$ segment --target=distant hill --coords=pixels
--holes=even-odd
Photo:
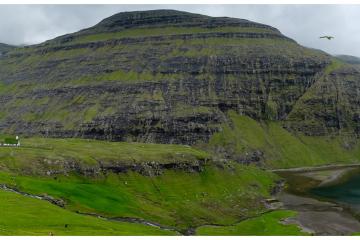
[[[15,49],[15,46],[9,45],[8,44],[0,43],[0,54],[7,52],[13,49],[14,47]]]
[[[353,56],[349,55],[336,55],[336,59],[337,58],[347,63],[352,64],[360,64],[360,58],[358,57]]]

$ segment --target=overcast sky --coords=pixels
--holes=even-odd
[[[129,11],[155,9],[175,9],[215,16],[225,16],[241,18],[263,23],[276,27],[284,34],[292,38],[304,46],[321,49],[332,54],[346,54],[360,56],[360,5],[0,5],[0,42],[11,44],[30,44],[39,43],[57,36],[76,31],[94,25],[104,18],[121,11]],[[330,41],[318,38],[322,35],[331,35],[336,38]]]

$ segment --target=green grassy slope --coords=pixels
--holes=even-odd
[[[46,235],[52,234],[55,235],[80,235],[84,236],[99,235],[109,236],[112,235],[175,235],[175,233],[170,231],[161,230],[155,227],[146,226],[141,224],[126,223],[112,222],[93,217],[84,216],[68,211],[44,201],[27,197],[14,193],[0,190],[0,210],[1,214],[0,223],[0,235]]]
[[[48,195],[66,201],[65,211],[69,214],[76,211],[87,213],[94,213],[109,217],[125,217],[138,218],[173,227],[183,232],[190,228],[201,226],[197,233],[203,235],[295,235],[302,234],[296,226],[286,226],[277,222],[294,214],[289,212],[276,212],[262,215],[265,210],[261,200],[270,196],[270,191],[278,177],[255,166],[247,166],[235,163],[220,164],[216,167],[216,162],[221,156],[220,147],[233,154],[234,161],[249,153],[260,149],[264,154],[262,164],[269,168],[282,168],[320,165],[332,163],[348,163],[357,161],[360,151],[356,141],[352,146],[352,150],[344,149],[344,142],[352,140],[341,136],[332,138],[295,135],[282,127],[280,123],[269,121],[258,122],[248,117],[239,115],[230,111],[228,115],[230,120],[229,124],[224,124],[221,131],[212,137],[206,152],[188,146],[174,145],[108,142],[78,139],[52,139],[32,138],[22,139],[23,147],[0,148],[0,182],[22,191],[38,195]],[[126,173],[115,174],[110,172],[86,176],[74,173],[45,175],[48,170],[53,170],[68,162],[75,162],[85,169],[95,165],[99,162],[117,164],[139,164],[148,162],[169,163],[191,163],[209,159],[202,172],[190,172],[182,170],[164,170],[161,175],[151,177],[130,171]],[[15,234],[21,234],[21,229],[15,229],[12,225],[5,228]],[[108,230],[95,230],[89,234],[101,235]],[[73,234],[81,234],[82,229],[73,228]],[[225,226],[223,227],[204,227],[211,224]],[[10,202],[1,200],[0,205],[5,206]],[[70,234],[70,229],[56,234]],[[239,220],[251,218],[238,224]],[[36,206],[28,210],[35,211]],[[65,218],[72,220],[70,216]]]
[[[22,147],[0,147],[0,182],[24,192],[40,195],[49,195],[66,201],[65,210],[69,213],[77,211],[97,214],[109,217],[129,217],[142,219],[173,227],[183,232],[189,228],[206,225],[224,225],[224,228],[201,227],[198,234],[232,235],[237,234],[284,234],[295,235],[300,233],[297,227],[278,224],[274,218],[278,220],[292,215],[288,212],[261,216],[265,210],[261,200],[270,196],[270,191],[278,177],[255,166],[247,166],[231,162],[216,166],[216,162],[221,156],[221,147],[232,154],[232,160],[237,160],[254,151],[260,150],[263,154],[262,165],[271,168],[283,168],[322,165],[332,163],[350,163],[359,161],[360,147],[354,139],[345,136],[329,137],[313,137],[301,135],[295,135],[283,128],[279,122],[267,121],[258,122],[248,117],[239,115],[231,111],[227,113],[231,121],[227,124],[223,124],[221,131],[213,135],[206,152],[189,146],[175,145],[112,142],[78,139],[60,139],[26,138],[21,140]],[[182,170],[164,170],[161,175],[151,177],[130,171],[126,173],[115,174],[110,172],[86,176],[70,172],[55,174],[53,173],[70,163],[75,163],[83,170],[102,164],[109,163],[117,166],[155,162],[162,164],[181,163],[191,164],[199,161],[207,162],[202,172],[190,172]],[[15,234],[22,234],[11,225],[7,229]],[[241,219],[256,218],[242,222],[238,225],[234,225]],[[100,230],[90,234],[105,234],[106,230]],[[257,229],[258,223],[263,223],[266,228]],[[10,202],[1,200],[0,205],[6,206]],[[74,230],[75,235],[84,230]],[[53,171],[50,176],[46,176],[49,170]],[[60,231],[59,234],[68,234]],[[35,207],[28,210],[34,211]]]
[[[248,217],[257,216],[265,210],[261,200],[268,197],[273,186],[277,176],[252,166],[245,166],[232,163],[216,165],[210,160],[210,154],[188,146],[176,145],[130,143],[77,139],[60,139],[26,138],[21,140],[22,147],[0,147],[0,183],[25,192],[37,195],[48,195],[65,201],[65,211],[76,212],[93,213],[108,217],[127,217],[144,219],[168,226],[174,227],[181,231],[206,224],[232,224]],[[201,160],[205,165],[200,172],[181,169],[163,170],[161,174],[150,177],[130,170],[126,172],[116,174],[109,171],[105,172],[97,171],[87,175],[87,169],[94,168],[108,164],[119,167],[137,164],[155,163],[162,164],[193,164]],[[9,204],[7,200],[1,199],[0,205]],[[62,171],[70,165],[76,167]],[[9,225],[6,229],[16,231]],[[37,206],[33,206],[31,211],[36,211]],[[78,234],[76,229],[73,234]]]
[[[66,209],[73,211],[78,211],[98,214],[111,217],[135,217],[153,221],[168,226],[174,226],[180,230],[184,230],[191,227],[207,224],[232,224],[243,218],[260,214],[264,209],[260,199],[268,197],[274,182],[277,178],[274,174],[265,172],[254,167],[236,165],[222,169],[212,166],[208,166],[200,173],[190,173],[182,171],[167,170],[161,176],[150,177],[131,172],[124,174],[109,174],[105,176],[99,176],[95,178],[75,176],[65,177],[66,176],[48,177],[20,176],[16,174],[1,172],[0,177],[0,182],[6,184],[22,191],[40,195],[46,194],[66,200]]]
[[[271,168],[283,168],[322,165],[332,163],[348,163],[357,162],[360,155],[360,148],[356,141],[343,136],[331,137],[313,137],[301,135],[295,135],[283,128],[279,122],[267,121],[258,122],[248,117],[239,115],[231,111],[227,113],[231,121],[227,124],[223,124],[221,131],[213,135],[206,152],[189,146],[114,142],[78,139],[59,139],[27,138],[21,140],[23,146],[19,148],[13,147],[0,147],[0,182],[25,192],[40,195],[49,195],[66,201],[66,210],[71,212],[78,211],[88,213],[94,213],[109,217],[130,217],[143,219],[174,227],[183,232],[189,228],[211,224],[229,226],[224,228],[198,230],[200,234],[251,234],[251,231],[256,231],[256,221],[245,228],[232,225],[242,219],[260,216],[265,209],[260,201],[268,196],[277,176],[253,166],[247,166],[230,162],[216,167],[216,162],[221,156],[221,147],[232,154],[232,160],[237,160],[254,151],[260,150],[263,154],[262,165]],[[83,169],[91,168],[100,163],[110,163],[114,165],[139,164],[150,162],[166,163],[193,163],[199,161],[208,161],[202,172],[190,172],[182,170],[164,170],[161,175],[151,177],[130,171],[126,173],[115,174],[109,172],[86,176],[73,173],[45,175],[50,170],[54,172],[70,162],[75,163]],[[280,224],[272,234],[299,234],[294,226],[284,227]],[[260,222],[269,221],[274,218],[279,219],[289,215],[265,216]],[[345,143],[351,143],[351,149],[344,147]],[[258,234],[271,234],[267,231]]]
[[[297,226],[292,224],[290,225],[285,225],[279,222],[286,218],[294,216],[296,213],[292,211],[280,210],[264,214],[262,216],[246,220],[235,225],[231,226],[207,226],[201,227],[197,229],[197,234],[200,235],[225,236],[228,235],[239,235],[237,236],[246,235],[264,236],[299,235],[307,235]]]
[[[330,137],[305,136],[300,134],[295,135],[282,127],[280,122],[274,122],[268,121],[258,122],[248,117],[239,115],[234,112],[230,112],[231,126],[227,124],[224,125],[221,132],[215,134],[210,141],[210,145],[214,152],[220,149],[225,149],[232,154],[233,159],[239,159],[249,153],[259,150],[264,153],[263,160],[263,164],[270,168],[284,168],[323,165],[334,163],[350,163],[359,162],[360,158],[360,145],[357,140],[346,135],[341,135]]]

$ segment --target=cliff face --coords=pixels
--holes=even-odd
[[[360,131],[360,97],[359,93],[360,87],[360,68],[356,66],[350,66],[339,63],[338,66],[333,64],[333,69],[319,78],[303,96],[299,99],[287,118],[287,122],[291,128],[309,135],[332,135],[340,133],[354,135],[359,135]]]
[[[0,56],[0,130],[27,135],[40,135],[62,137],[81,137],[114,140],[193,144],[197,142],[206,142],[214,132],[220,131],[220,125],[227,121],[227,111],[231,110],[258,120],[281,120],[289,129],[311,134],[320,135],[346,128],[359,134],[359,71],[355,68],[342,65],[335,70],[331,69],[333,58],[325,53],[305,48],[283,35],[275,28],[241,19],[219,18],[168,10],[120,13],[108,18],[91,28],[57,38],[38,45],[15,49]]]

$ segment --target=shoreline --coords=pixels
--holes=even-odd
[[[319,236],[323,235],[327,236],[332,235],[351,235],[360,231],[360,222],[348,210],[337,204],[332,202],[329,202],[305,196],[300,196],[282,191],[276,198],[283,204],[283,209],[291,210],[297,212],[296,216],[285,219],[283,223],[294,224],[299,226],[303,231],[315,236]]]
[[[331,185],[340,183],[360,170],[360,164],[337,164],[335,165],[330,165],[311,167],[307,167],[287,169],[277,169],[272,171],[286,180],[288,187],[280,192],[276,197],[283,205],[284,208],[298,212],[298,215],[285,221],[288,223],[294,223],[300,226],[303,230],[315,235],[350,235],[360,231],[360,222],[354,215],[352,210],[336,202],[329,200],[319,198],[308,193],[313,188]]]
[[[358,170],[360,171],[360,163],[356,163],[352,164],[339,164],[308,167],[291,168],[285,169],[274,169],[269,171],[278,174],[283,178],[287,179],[286,175],[297,174],[300,176],[306,177],[319,182],[316,186],[311,187],[318,187],[331,185],[340,183],[346,180],[349,175],[351,175],[351,172]]]

